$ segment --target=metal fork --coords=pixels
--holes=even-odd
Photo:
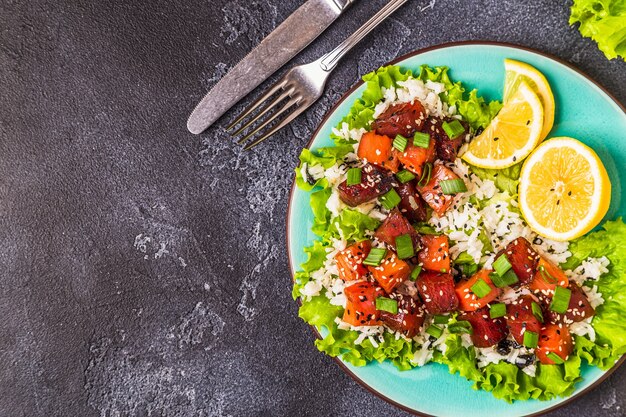
[[[278,81],[248,107],[225,130],[232,131],[236,126],[241,125],[232,135],[237,136],[247,130],[251,129],[238,143],[244,143],[260,132],[259,138],[248,144],[243,149],[248,150],[259,144],[285,126],[308,108],[321,97],[328,77],[339,61],[345,55],[361,40],[384,20],[409,0],[391,0],[383,7],[369,20],[349,37],[332,51],[313,62],[292,68]],[[269,130],[261,131],[275,121],[278,121]],[[255,127],[257,121],[261,122]]]

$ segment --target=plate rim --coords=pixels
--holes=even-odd
[[[379,66],[394,65],[405,60],[431,51],[461,46],[491,46],[502,47],[520,50],[532,53],[554,61],[568,68],[590,82],[608,97],[626,114],[626,106],[621,102],[601,84],[589,75],[572,64],[554,55],[532,48],[508,42],[492,41],[470,41],[462,41],[448,42],[414,50],[385,63]],[[534,413],[525,415],[524,417],[538,417],[559,409],[575,400],[580,398],[596,388],[626,362],[626,353],[611,367],[607,370],[593,383],[579,392],[548,408]],[[390,404],[406,412],[419,417],[437,417],[410,408],[398,402],[376,390],[366,383],[343,363],[339,357],[332,357],[333,361],[348,375],[363,388],[372,394]],[[317,125],[304,148],[309,149],[323,126],[342,103],[364,83],[360,78],[356,83],[343,93],[339,100],[327,111]],[[286,250],[292,282],[295,274],[290,252],[290,221],[292,214],[292,204],[296,187],[295,179],[290,188],[287,210],[286,222]],[[316,338],[323,339],[315,326],[309,325]],[[303,304],[298,297],[297,302],[299,307]]]

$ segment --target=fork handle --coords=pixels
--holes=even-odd
[[[390,15],[409,0],[391,0],[363,25],[344,41],[333,50],[325,55],[320,60],[320,65],[322,69],[328,72],[332,71],[336,66],[340,59],[346,54],[368,34]]]

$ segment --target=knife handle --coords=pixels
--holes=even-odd
[[[358,29],[349,37],[332,51],[320,58],[320,65],[324,71],[329,72],[333,70],[341,58],[346,54],[368,34],[384,20],[401,6],[409,0],[391,0],[363,25]],[[352,0],[348,0],[348,5]]]

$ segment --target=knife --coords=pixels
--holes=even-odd
[[[194,134],[199,134],[210,126],[235,104],[268,78],[316,38],[356,0],[308,0],[294,12],[241,61],[226,74],[207,94],[198,104],[191,114],[187,122],[187,129]]]

